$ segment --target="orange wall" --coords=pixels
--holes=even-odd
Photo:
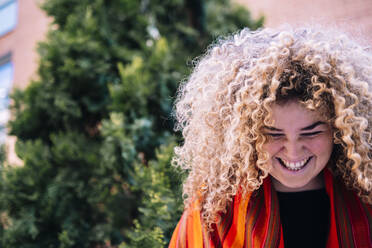
[[[298,24],[310,22],[319,22],[325,24],[329,24],[336,25],[340,28],[346,31],[363,37],[367,42],[372,43],[372,1],[368,0],[284,0],[234,0],[234,1],[247,7],[252,13],[255,18],[261,14],[263,14],[266,19],[265,26],[270,27],[274,27],[284,23],[294,24]]]
[[[13,87],[25,88],[32,78],[36,78],[36,72],[38,65],[38,55],[36,51],[37,43],[38,42],[44,39],[48,28],[49,20],[42,10],[38,6],[39,0],[18,0],[18,18],[16,26],[13,30],[0,37],[0,58],[10,52],[11,52],[11,60],[14,68]],[[7,154],[9,164],[23,164],[16,156],[14,150],[15,137],[8,136],[6,140]]]
[[[24,88],[35,74],[38,65],[37,61],[38,57],[36,52],[37,42],[44,39],[48,26],[49,21],[45,14],[39,8],[37,4],[40,1],[32,0],[18,0],[18,20],[15,29],[0,37],[0,57],[4,55],[10,51],[12,54],[12,60],[14,68],[14,82],[12,86]]]

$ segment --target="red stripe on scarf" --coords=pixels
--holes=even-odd
[[[229,247],[238,248],[243,247],[244,242],[245,238],[245,225],[247,210],[248,203],[252,193],[245,194],[244,196],[239,192],[234,199],[234,203],[233,208],[234,209],[233,218],[232,224],[228,233],[225,240],[223,240],[223,247]]]
[[[202,247],[246,248],[250,247],[259,248],[267,247],[274,248],[284,248],[283,232],[280,224],[279,211],[279,205],[274,191],[269,178],[266,178],[261,188],[255,192],[256,195],[251,197],[252,193],[243,194],[239,193],[235,196],[232,204],[226,215],[220,215],[231,218],[224,219],[219,223],[215,225],[215,229],[209,234],[203,226],[198,205],[193,203],[192,209],[186,210],[176,228],[169,246],[171,248],[204,248]],[[358,248],[371,248],[372,207],[361,202],[354,192],[349,191],[333,177],[328,170],[324,170],[324,175],[326,190],[330,199],[330,225],[329,236],[327,242],[327,248],[334,248],[354,246]],[[227,233],[225,238],[220,237]],[[337,209],[338,213],[334,213]]]
[[[329,236],[327,242],[327,248],[338,248],[339,244],[337,234],[337,230],[335,212],[334,195],[333,184],[333,180],[332,176],[328,170],[324,170],[324,175],[326,190],[329,196],[330,200],[330,229]]]
[[[256,224],[253,229],[252,236],[253,245],[251,245],[255,248],[263,248],[267,237],[268,226],[271,212],[271,183],[266,180],[265,179],[265,183],[263,185],[265,199],[264,204],[264,211],[260,211],[260,213]]]
[[[261,187],[259,190],[255,192],[252,196],[247,209],[246,226],[245,235],[246,239],[245,240],[244,247],[248,248],[252,248],[253,246],[253,230],[256,225],[260,212],[264,207],[265,200],[262,192],[260,192],[264,190]]]
[[[356,195],[353,195],[354,200],[352,204],[349,204],[349,214],[351,218],[352,228],[353,226],[353,232],[354,242],[358,248],[361,247],[372,247],[368,220],[366,216],[364,215],[362,205],[361,207],[361,202],[358,200]],[[360,237],[356,240],[355,237]]]

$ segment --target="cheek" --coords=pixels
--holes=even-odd
[[[263,149],[264,151],[269,153],[270,157],[271,157],[277,153],[279,152],[281,145],[280,146],[279,142],[271,141],[273,142],[269,142],[265,144],[264,143]]]
[[[321,155],[326,155],[328,156],[332,152],[333,144],[332,138],[327,136],[328,137],[323,137],[315,140],[312,142],[311,143],[310,148],[311,146],[311,150],[314,154]]]

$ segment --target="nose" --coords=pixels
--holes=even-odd
[[[296,140],[287,140],[284,145],[285,155],[286,155],[288,159],[295,160],[301,158],[303,149],[303,143]]]

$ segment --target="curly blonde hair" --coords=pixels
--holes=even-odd
[[[294,99],[298,100],[309,109],[320,112],[326,116],[333,130],[334,148],[328,167],[335,174],[341,177],[346,185],[357,191],[359,196],[367,202],[371,203],[372,176],[371,149],[372,101],[371,87],[372,81],[372,55],[368,48],[364,48],[353,41],[344,34],[334,30],[324,30],[318,27],[302,28],[287,27],[275,30],[266,28],[256,31],[245,29],[234,35],[219,41],[197,62],[193,72],[187,81],[181,84],[175,106],[175,115],[177,122],[177,130],[182,130],[185,143],[175,148],[174,164],[190,172],[183,186],[186,207],[196,197],[200,197],[203,220],[208,226],[218,221],[218,212],[224,212],[238,190],[251,191],[258,189],[268,175],[270,168],[267,163],[269,156],[263,149],[266,138],[262,131],[263,126],[268,125],[270,121],[272,104]]]

